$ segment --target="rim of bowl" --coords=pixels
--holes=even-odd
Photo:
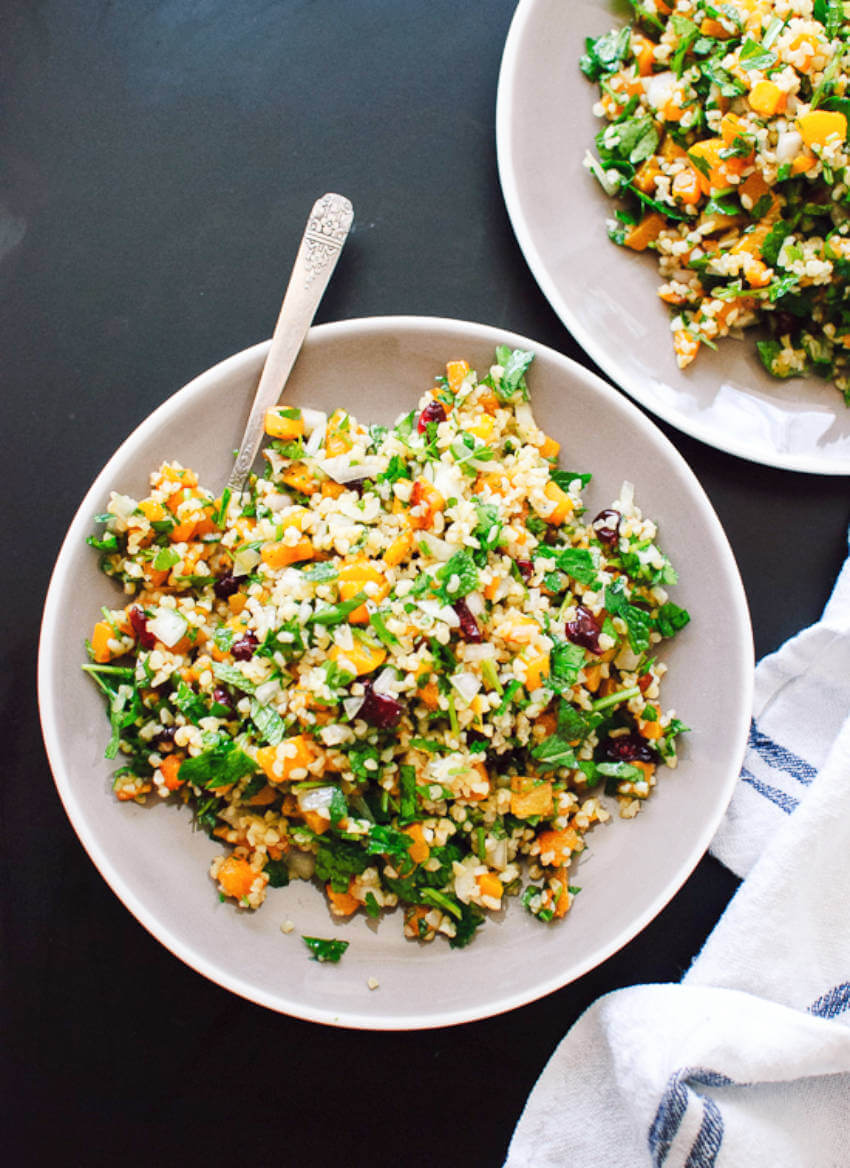
[[[221,377],[255,365],[268,349],[271,341],[263,341],[229,356],[196,376],[148,415],[119,446],[96,477],[78,507],[61,546],[50,578],[40,631],[37,672],[38,700],[42,732],[54,781],[66,814],[90,859],[113,892],[144,928],[180,960],[209,980],[247,1000],[296,1018],[344,1028],[374,1030],[434,1029],[492,1017],[537,1000],[573,982],[612,956],[643,930],[682,887],[705,852],[725,812],[738,778],[738,767],[730,768],[719,787],[714,814],[703,822],[686,860],[676,869],[647,908],[606,943],[598,946],[568,969],[540,980],[531,992],[501,994],[480,1008],[462,1008],[426,1016],[415,1012],[383,1018],[350,1010],[331,1011],[313,1008],[281,994],[266,993],[203,956],[144,907],[131,886],[111,867],[75,796],[58,739],[51,688],[53,650],[60,620],[59,595],[66,559],[88,530],[89,517],[106,489],[113,485],[113,466],[128,457],[144,439],[150,426],[181,410]],[[723,559],[722,566],[739,600],[734,613],[734,642],[739,648],[736,669],[743,679],[739,716],[730,737],[739,744],[734,756],[742,761],[749,724],[753,684],[752,632],[745,592],[734,556],[716,512],[688,464],[665,435],[635,405],[593,373],[566,356],[531,339],[496,326],[432,316],[402,315],[353,318],[312,327],[308,335],[313,344],[348,333],[365,335],[403,329],[424,332],[437,328],[470,338],[527,347],[559,364],[566,375],[581,381],[631,414],[633,422],[665,445],[670,459],[686,474],[698,494],[706,521],[714,528]]]
[[[619,384],[608,364],[608,354],[605,344],[581,323],[551,277],[542,254],[536,244],[524,210],[517,180],[513,154],[511,117],[514,104],[514,92],[520,72],[520,46],[533,12],[541,0],[520,0],[509,28],[502,57],[497,85],[496,120],[497,167],[504,200],[515,236],[528,266],[542,292],[566,328],[599,368]],[[824,454],[815,459],[812,455],[775,452],[757,456],[744,440],[727,431],[722,446],[717,445],[716,429],[700,423],[699,416],[692,418],[661,402],[649,402],[632,387],[621,385],[624,392],[671,426],[713,448],[753,463],[804,473],[845,476],[850,474],[850,464],[846,458],[837,459]]]

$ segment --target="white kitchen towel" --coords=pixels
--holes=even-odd
[[[641,1168],[849,1168],[850,1160],[850,560],[820,620],[757,666],[755,714],[741,780],[712,850],[745,880],[681,984],[636,986],[606,995],[586,1011],[559,1045],[532,1092],[510,1144],[506,1168]]]

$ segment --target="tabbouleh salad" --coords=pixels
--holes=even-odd
[[[514,894],[542,923],[565,917],[576,891],[567,874],[592,825],[609,818],[602,792],[615,797],[622,817],[632,817],[655,786],[657,764],[676,765],[680,720],[660,704],[661,642],[688,623],[688,613],[667,598],[677,574],[656,542],[656,525],[638,510],[628,483],[610,507],[589,519],[581,499],[590,474],[557,470],[559,444],[536,427],[525,380],[533,354],[500,346],[494,364],[480,380],[464,360],[452,360],[417,405],[392,427],[360,425],[350,413],[275,407],[266,416],[265,472],[239,497],[205,491],[191,470],[169,461],[151,475],[149,493],[141,500],[112,492],[101,533],[89,539],[106,571],[132,597],[125,607],[105,609],[92,634],[86,671],[106,695],[112,734],[106,756],[120,761],[113,788],[120,801],[170,796],[191,806],[195,824],[227,847],[209,869],[221,897],[251,910],[294,875],[319,879],[336,918],[404,906],[404,935],[427,941],[442,932],[454,947],[469,943],[485,916]]]
[[[639,251],[655,250],[662,282],[657,294],[672,308],[673,346],[681,369],[692,363],[701,347],[756,323],[766,326],[768,336],[756,343],[764,367],[778,379],[813,373],[833,381],[850,405],[850,177],[847,136],[850,113],[850,4],[837,0],[630,0],[635,22],[588,41],[579,67],[602,91],[594,111],[610,123],[596,136],[596,155],[585,160],[608,194],[625,200],[608,227],[613,241]]]

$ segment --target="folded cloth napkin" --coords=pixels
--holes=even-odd
[[[511,1142],[505,1168],[640,1168],[848,1168],[850,1157],[850,558],[820,620],[759,663],[756,672],[754,717],[741,778],[711,852],[745,879],[681,984],[637,986],[607,994],[584,1013],[559,1045],[532,1091]]]

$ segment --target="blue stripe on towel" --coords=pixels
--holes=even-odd
[[[669,1152],[687,1111],[691,1091],[687,1084],[688,1080],[705,1086],[722,1087],[734,1085],[734,1081],[722,1073],[699,1067],[677,1069],[669,1078],[648,1134],[649,1147],[654,1168],[661,1168]],[[703,1097],[703,1116],[700,1128],[686,1163],[686,1168],[713,1168],[723,1137],[723,1123],[721,1113],[713,1100]]]
[[[714,1168],[722,1142],[724,1131],[723,1119],[719,1107],[711,1098],[703,1098],[703,1119],[698,1133],[685,1164],[685,1168]]]
[[[669,1078],[648,1134],[649,1147],[654,1168],[660,1168],[666,1158],[686,1112],[688,1103],[688,1090],[682,1081],[683,1071],[677,1071]]]
[[[799,800],[775,787],[762,781],[752,774],[746,767],[742,767],[740,772],[742,780],[750,785],[759,793],[785,812],[789,814],[795,810],[799,804]]]
[[[819,998],[808,1007],[808,1012],[823,1018],[832,1018],[850,1007],[850,982],[846,982],[835,987]]]
[[[774,768],[783,770],[804,785],[810,784],[817,775],[816,768],[799,756],[779,744],[758,728],[754,719],[751,723],[748,746],[758,752],[765,761]]]

